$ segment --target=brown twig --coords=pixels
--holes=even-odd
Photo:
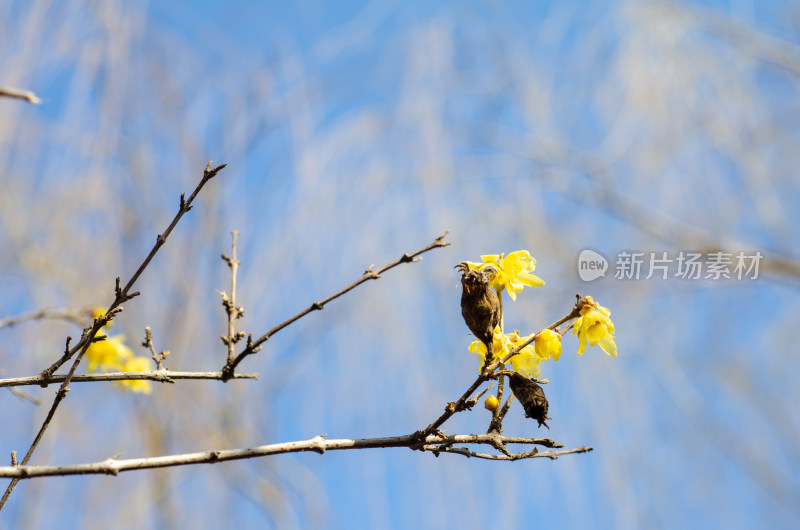
[[[133,380],[148,380],[171,383],[175,380],[192,379],[223,380],[223,372],[188,372],[172,371],[162,368],[154,371],[144,372],[112,372],[85,374],[77,374],[72,377],[71,382],[87,382]],[[46,378],[40,374],[35,376],[0,379],[0,387],[37,386],[46,386],[50,384],[60,383],[65,380],[66,375],[53,375]],[[234,379],[258,379],[258,373],[235,374]]]
[[[162,351],[157,354],[152,340],[152,335],[150,327],[145,327],[146,336],[143,342],[142,341],[142,346],[148,348],[151,353],[152,358],[156,366],[157,370],[165,370],[163,363],[166,357],[170,355],[170,351]]]
[[[39,477],[96,474],[116,475],[126,471],[198,464],[212,464],[226,461],[300,452],[316,452],[323,455],[326,451],[402,447],[432,452],[438,456],[439,451],[481,457],[479,453],[459,451],[453,444],[466,444],[505,445],[512,444],[539,445],[549,448],[560,448],[564,446],[548,438],[532,438],[506,437],[495,434],[442,436],[436,435],[427,436],[420,447],[418,439],[413,434],[393,437],[358,439],[326,439],[321,435],[308,440],[265,445],[251,448],[207,451],[147,458],[121,459],[114,457],[96,463],[61,466],[0,466],[0,477],[9,477],[17,480]],[[553,458],[565,454],[591,451],[588,446],[575,449],[530,454],[526,453],[500,455],[494,460],[511,460],[533,456],[542,456]]]
[[[244,312],[242,307],[236,305],[236,282],[238,267],[240,263],[237,258],[236,251],[236,245],[239,231],[232,231],[232,245],[231,258],[222,253],[221,257],[227,264],[231,270],[231,294],[229,299],[225,291],[221,292],[222,303],[225,308],[228,319],[227,326],[227,335],[220,337],[228,349],[227,364],[229,365],[234,362],[235,354],[235,344],[245,336],[245,332],[235,332],[235,320],[243,316]]]
[[[139,295],[139,292],[129,292],[149,264],[184,214],[191,210],[191,204],[205,184],[218,174],[227,164],[223,164],[212,169],[210,161],[206,167],[200,182],[187,200],[181,194],[179,211],[163,234],[158,235],[154,246],[148,255],[124,287],[120,289],[120,277],[116,278],[115,298],[105,314],[95,319],[91,329],[86,329],[77,345],[70,350],[68,337],[64,356],[53,365],[40,374],[46,378],[52,377],[53,372],[70,359],[75,353],[79,352],[57,392],[52,405],[44,421],[26,454],[22,462],[23,466],[27,464],[50,423],[61,401],[65,398],[68,391],[68,386],[89,346],[95,339],[96,334],[104,326],[117,314],[122,310],[121,304]],[[1,511],[19,479],[14,479],[7,488],[0,502]]]
[[[362,277],[345,288],[321,301],[312,303],[309,307],[274,327],[254,341],[249,336],[245,349],[225,365],[222,371],[228,377],[232,376],[236,367],[246,357],[255,353],[261,349],[261,345],[276,333],[308,314],[316,310],[322,310],[325,305],[367,281],[380,278],[381,274],[403,263],[415,262],[420,260],[419,255],[436,248],[446,247],[451,243],[443,241],[449,232],[448,230],[429,245],[411,254],[405,253],[397,260],[375,271],[372,265],[363,273]]]
[[[57,319],[75,323],[82,327],[86,324],[86,320],[77,313],[69,310],[55,310],[44,309],[37,311],[13,317],[8,317],[0,320],[0,328],[7,327],[11,327],[28,321],[50,319]]]
[[[498,461],[514,461],[529,458],[549,458],[554,460],[563,455],[569,454],[590,452],[594,448],[585,446],[578,448],[566,450],[540,452],[535,448],[530,451],[512,454],[511,453],[496,455],[475,452],[463,447],[444,447],[438,451],[442,452],[460,454],[465,456]]]
[[[19,99],[23,99],[27,101],[32,104],[39,104],[43,101],[37,97],[32,91],[22,90],[14,88],[8,87],[0,87],[0,96]]]

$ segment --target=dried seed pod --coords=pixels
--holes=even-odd
[[[492,267],[488,267],[481,271],[471,270],[465,261],[454,267],[462,271],[462,292],[461,303],[462,315],[469,329],[487,348],[488,354],[493,354],[492,345],[494,328],[499,324],[501,316],[500,311],[500,304],[497,293],[490,285],[496,270]]]
[[[541,424],[550,429],[544,420],[550,419],[547,415],[549,405],[543,390],[541,386],[535,382],[519,374],[515,373],[510,376],[509,381],[512,391],[524,409],[526,416],[537,420],[541,428]]]

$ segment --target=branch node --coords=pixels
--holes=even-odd
[[[313,451],[321,455],[325,453],[326,449],[324,438],[325,435],[319,435],[314,437],[311,441],[314,444],[312,448]]]

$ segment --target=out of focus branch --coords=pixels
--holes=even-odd
[[[32,104],[39,104],[42,102],[32,91],[22,90],[14,88],[8,87],[0,87],[0,97],[6,97],[19,99],[23,99],[27,101]]]
[[[63,320],[74,323],[82,327],[87,323],[79,313],[67,310],[55,310],[43,309],[38,311],[33,312],[13,317],[8,317],[0,320],[0,328],[7,327],[11,327],[28,321],[39,320]]]
[[[226,364],[222,371],[228,378],[232,376],[236,367],[244,358],[257,352],[261,349],[261,345],[269,339],[274,334],[308,314],[316,310],[322,310],[325,305],[355,288],[366,281],[380,278],[381,274],[401,264],[419,261],[419,255],[436,248],[449,246],[450,242],[445,242],[444,239],[450,231],[448,230],[429,245],[411,254],[405,253],[397,260],[375,271],[372,265],[363,273],[362,277],[343,289],[319,302],[315,302],[299,313],[274,327],[262,336],[253,342],[249,336],[245,349]]]
[[[236,460],[299,452],[316,452],[323,455],[326,451],[401,447],[432,452],[437,455],[442,452],[446,452],[497,460],[515,460],[523,458],[542,457],[554,459],[561,455],[592,451],[591,446],[559,451],[549,451],[538,453],[536,449],[521,453],[500,456],[496,458],[489,455],[453,447],[454,444],[506,445],[511,444],[536,445],[557,449],[564,446],[548,438],[527,438],[502,436],[495,434],[445,436],[441,435],[426,436],[421,445],[419,438],[412,434],[402,436],[359,439],[326,439],[321,435],[308,440],[273,444],[244,449],[214,450],[147,458],[125,459],[109,458],[100,462],[85,464],[58,466],[33,466],[21,465],[0,467],[0,477],[23,479],[39,477],[97,474],[115,475],[127,471],[199,464],[212,464],[232,460]]]

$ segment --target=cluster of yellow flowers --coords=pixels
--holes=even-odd
[[[549,359],[558,360],[562,352],[562,335],[550,329],[545,329],[533,335],[523,336],[517,331],[507,334],[503,333],[501,326],[496,326],[493,336],[493,359],[502,359],[512,350],[534,337],[534,341],[525,346],[509,361],[516,372],[528,378],[537,378],[541,376],[540,363]],[[528,251],[520,250],[507,254],[482,255],[480,263],[466,262],[472,270],[481,270],[491,266],[497,271],[490,285],[497,291],[499,298],[504,290],[508,293],[512,300],[516,300],[516,294],[520,293],[525,286],[534,287],[541,287],[545,285],[544,281],[533,273],[536,261]],[[617,352],[614,334],[614,325],[610,318],[610,310],[594,302],[592,298],[588,296],[581,301],[582,305],[579,310],[580,315],[573,324],[573,334],[578,335],[579,343],[577,354],[582,356],[588,346],[599,345],[610,357],[617,357]],[[469,346],[469,351],[477,355],[480,368],[484,364],[487,352],[486,347],[481,341],[475,340]]]
[[[105,340],[92,343],[86,351],[86,356],[88,363],[88,371],[93,372],[142,372],[151,370],[151,360],[146,357],[135,356],[132,350],[125,343],[125,335],[118,334],[113,336],[109,335]],[[124,380],[114,382],[118,387],[132,392],[149,394],[151,390],[150,382],[145,380]],[[104,314],[104,309],[96,309],[93,313],[93,317],[96,318]],[[111,326],[111,321],[102,329],[106,332]]]

